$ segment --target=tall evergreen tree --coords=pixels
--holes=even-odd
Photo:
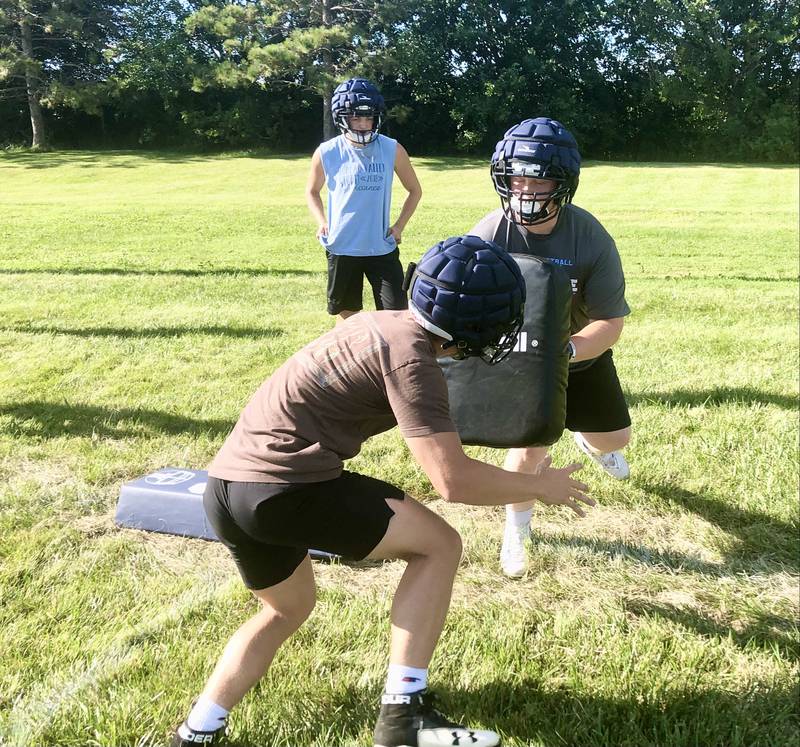
[[[256,84],[271,88],[283,86],[304,88],[317,94],[322,99],[322,124],[325,139],[334,134],[330,113],[330,96],[334,87],[342,78],[357,74],[378,77],[393,66],[392,50],[387,44],[393,24],[402,16],[403,0],[238,0],[234,2],[210,2],[193,14],[187,25],[191,31],[203,30],[212,40],[209,58],[213,61],[196,83],[199,87],[216,84],[231,86]]]
[[[30,112],[32,148],[42,148],[48,143],[42,106],[61,103],[84,108],[96,107],[97,85],[106,80],[110,67],[102,53],[116,33],[116,16],[124,0],[0,0],[0,82],[4,83],[0,93],[5,98],[25,97]]]

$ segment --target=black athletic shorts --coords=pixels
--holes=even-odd
[[[383,255],[365,257],[333,254],[326,252],[328,264],[328,314],[337,315],[342,311],[358,311],[362,310],[363,277],[366,276],[372,288],[376,310],[402,310],[408,307],[406,292],[402,288],[404,277],[402,266],[399,259],[399,249]]]
[[[598,357],[590,367],[569,373],[566,397],[566,428],[571,431],[590,432],[610,432],[620,430],[631,425],[629,412],[613,361],[612,351],[610,349]]]
[[[403,500],[403,490],[377,479],[345,471],[339,478],[313,483],[264,483],[227,481],[209,477],[204,496],[204,507],[208,518],[217,535],[231,552],[246,586],[255,590],[267,588],[288,579],[312,548],[359,560],[367,556],[383,538],[394,512],[387,504],[387,499]]]

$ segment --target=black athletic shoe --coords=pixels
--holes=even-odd
[[[218,729],[211,731],[196,731],[189,728],[185,720],[176,730],[170,743],[170,747],[197,747],[197,745],[222,745],[226,730],[226,726],[223,726]]]
[[[451,721],[442,715],[434,706],[432,693],[424,690],[408,695],[383,695],[381,708],[374,734],[374,747],[497,747],[500,743],[500,737],[492,731],[471,730]]]

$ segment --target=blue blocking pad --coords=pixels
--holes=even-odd
[[[216,534],[208,522],[203,506],[203,496],[208,478],[208,471],[171,467],[167,467],[155,472],[125,483],[121,488],[115,519],[117,525],[130,528],[218,541]],[[339,557],[327,552],[311,549],[310,556],[322,559],[329,559]]]
[[[209,525],[203,507],[202,500],[208,477],[207,471],[168,467],[123,484],[121,490],[115,520],[118,525],[133,528],[218,541],[213,528]]]

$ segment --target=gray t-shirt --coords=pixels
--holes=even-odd
[[[485,240],[492,240],[512,253],[531,254],[562,267],[568,274],[572,282],[573,299],[571,315],[571,331],[574,335],[592,320],[616,318],[628,315],[631,311],[624,297],[625,283],[620,257],[614,241],[598,220],[587,211],[572,204],[562,206],[555,228],[550,234],[541,236],[530,233],[522,227],[509,221],[500,207],[485,216],[469,232]],[[571,369],[584,368],[592,363],[588,361],[573,365]]]

